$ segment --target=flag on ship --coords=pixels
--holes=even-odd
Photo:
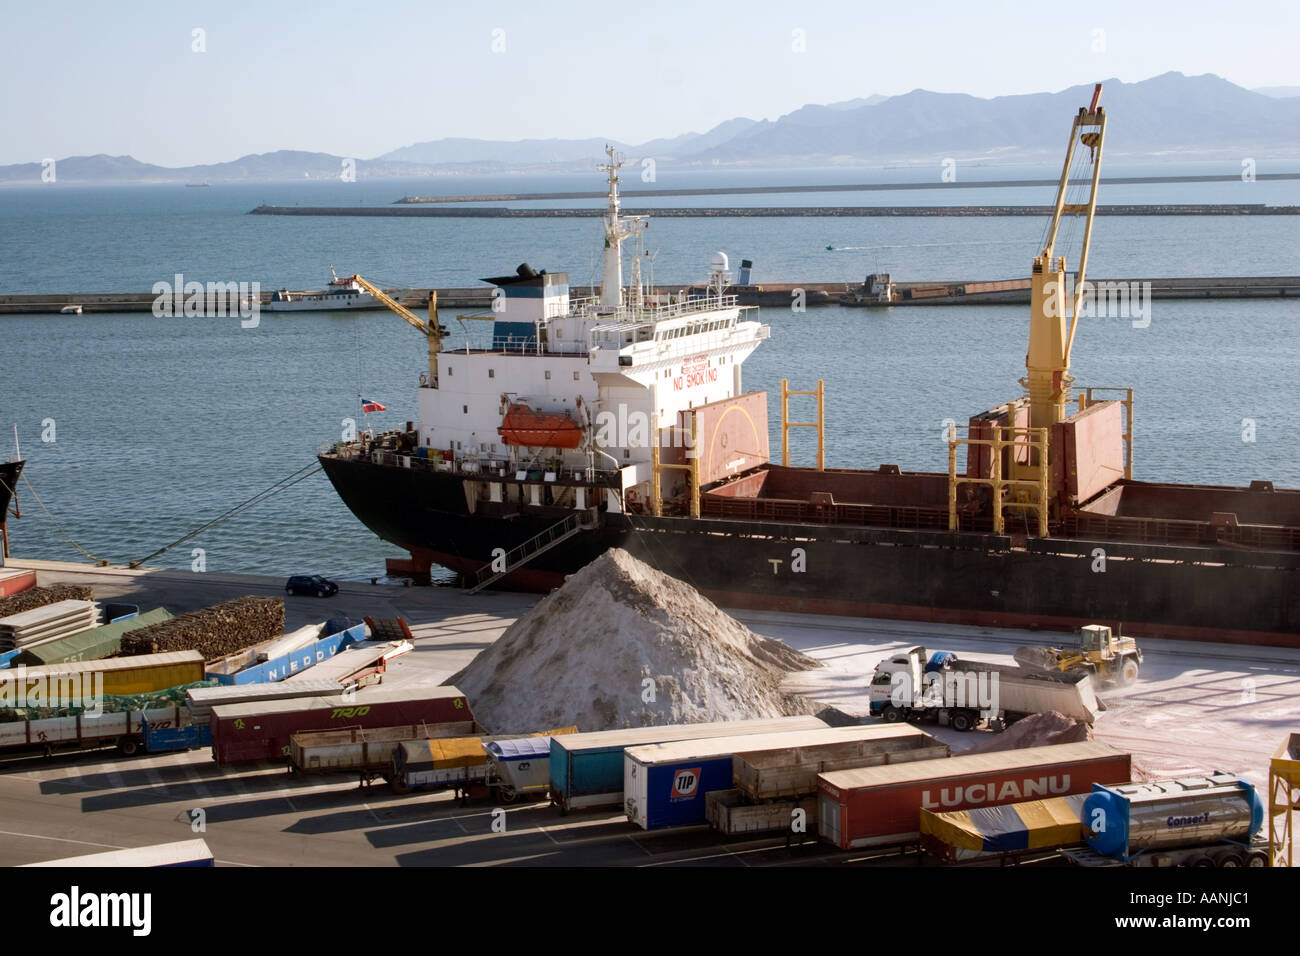
[[[362,399],[362,404],[363,412],[366,413],[379,412],[386,411],[386,406],[376,401]]]

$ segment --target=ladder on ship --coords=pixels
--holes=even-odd
[[[480,568],[468,577],[471,583],[467,590],[470,595],[477,592],[524,566],[541,554],[557,546],[582,531],[596,527],[598,521],[595,508],[573,513]]]

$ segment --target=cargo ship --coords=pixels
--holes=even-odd
[[[1069,630],[1084,623],[1108,624],[1132,635],[1300,647],[1300,493],[1257,480],[1246,487],[1142,482],[1133,478],[1133,390],[1075,386],[1069,356],[1087,289],[1086,270],[1106,123],[1099,88],[1075,117],[1046,242],[1032,264],[1029,346],[1021,395],[950,427],[946,470],[908,473],[889,463],[870,470],[824,467],[824,389],[780,387],[781,464],[769,455],[767,394],[743,390],[743,363],[771,334],[754,311],[728,294],[728,259],[716,253],[707,287],[656,298],[645,293],[635,254],[629,284],[622,283],[623,243],[632,240],[638,253],[646,218],[620,216],[617,157],[608,150],[603,280],[598,297],[570,298],[567,275],[519,267],[515,274],[491,278],[494,305],[480,340],[445,350],[434,295],[427,320],[378,295],[428,338],[429,364],[417,387],[418,419],[400,430],[337,443],[318,457],[341,499],[376,534],[410,553],[389,563],[390,572],[426,579],[435,565],[457,572],[465,586],[547,591],[610,547],[622,547],[727,606],[996,626]],[[790,428],[806,426],[818,432],[816,467],[791,467],[787,439]],[[1066,215],[1085,221],[1079,263],[1072,273],[1054,246]],[[793,394],[817,396],[817,422],[791,422],[787,412]],[[1070,188],[1076,152],[1092,179]],[[1069,188],[1084,191],[1083,201],[1067,202]]]
[[[13,513],[17,517],[17,496],[18,482],[25,464],[18,444],[17,426],[14,424],[14,453],[5,461],[0,461],[0,557],[9,557],[7,520],[13,507]]]

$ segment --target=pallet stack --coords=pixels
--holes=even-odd
[[[0,652],[23,649],[82,632],[94,627],[98,619],[98,609],[92,600],[64,600],[0,618]]]

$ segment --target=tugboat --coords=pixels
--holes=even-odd
[[[266,311],[277,312],[304,311],[316,312],[323,311],[352,311],[385,308],[382,303],[352,279],[339,277],[331,266],[331,279],[327,290],[316,292],[294,292],[284,289],[272,293],[269,301],[261,308]]]
[[[1139,636],[1300,646],[1300,493],[1261,481],[1244,488],[1149,483],[1133,480],[1133,390],[1074,387],[1069,368],[1086,273],[1106,119],[1098,88],[1074,118],[1065,170],[1078,150],[1091,154],[1092,176],[1087,203],[1065,205],[1063,180],[1045,244],[1035,257],[1024,394],[950,427],[946,472],[905,472],[890,463],[873,470],[824,467],[825,391],[780,389],[782,463],[769,462],[767,395],[743,390],[743,363],[771,334],[753,310],[727,294],[727,257],[716,253],[705,292],[648,302],[634,256],[632,283],[622,287],[622,243],[645,230],[645,218],[619,216],[618,162],[608,149],[603,281],[598,298],[570,299],[567,274],[532,270],[483,280],[495,286],[490,339],[445,350],[434,299],[427,320],[386,302],[428,338],[429,364],[417,387],[418,419],[405,429],[338,443],[318,458],[341,499],[374,533],[409,552],[409,559],[389,559],[389,571],[427,580],[432,565],[450,568],[468,586],[547,591],[610,547],[621,547],[729,606],[995,626],[1068,630],[1099,623]],[[1063,213],[1081,213],[1085,221],[1075,296],[1066,300],[1066,262],[1055,246]],[[799,424],[818,430],[817,466],[791,468],[785,434]],[[790,394],[817,395],[817,421],[791,422],[786,414]]]

